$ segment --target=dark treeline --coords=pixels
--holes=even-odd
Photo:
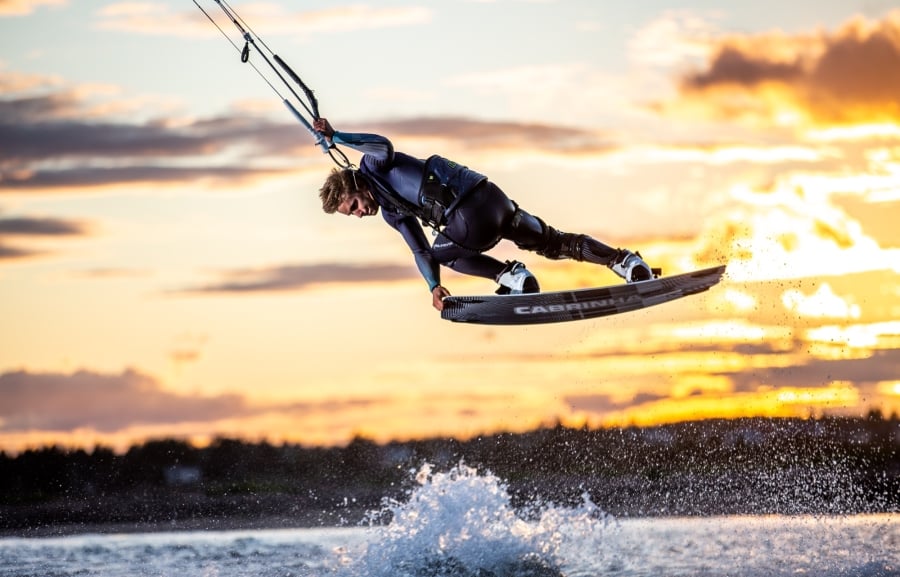
[[[94,526],[111,523],[152,524],[187,523],[210,528],[226,522],[290,525],[315,525],[358,521],[366,511],[376,511],[384,498],[400,499],[415,486],[415,471],[427,462],[440,471],[461,464],[493,473],[506,483],[516,505],[547,500],[561,505],[581,501],[584,494],[612,515],[807,514],[842,514],[900,511],[900,424],[895,416],[887,419],[876,413],[864,418],[710,420],[647,428],[577,429],[558,426],[521,434],[497,434],[466,440],[447,438],[379,444],[359,437],[344,447],[321,448],[219,439],[203,449],[173,439],[148,441],[119,455],[101,446],[90,451],[43,448],[11,456],[0,452],[0,531],[21,534],[66,526]]]

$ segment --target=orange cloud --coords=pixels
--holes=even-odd
[[[895,11],[880,21],[868,21],[861,17],[854,18],[836,31],[791,36],[780,33],[729,36],[713,40],[711,55],[704,69],[681,77],[679,100],[661,107],[671,113],[695,112],[721,118],[780,125],[810,124],[820,126],[883,122],[900,122],[900,73],[900,11]]]
[[[2,69],[2,64],[0,64],[0,94],[4,95],[18,92],[22,92],[45,88],[59,85],[63,82],[59,77],[36,74],[5,70]]]
[[[851,217],[831,199],[840,192],[848,194],[852,189],[838,185],[830,179],[819,179],[814,176],[797,174],[780,178],[767,190],[753,190],[745,186],[735,186],[730,193],[736,205],[711,221],[710,228],[702,235],[706,245],[697,252],[699,262],[719,262],[725,259],[729,261],[729,276],[738,281],[798,278],[900,268],[900,251],[883,248],[867,233],[858,220]],[[858,193],[863,197],[868,189],[862,185]]]
[[[39,6],[43,5],[58,6],[66,4],[69,0],[0,0],[0,17],[9,16],[24,16],[33,13]]]

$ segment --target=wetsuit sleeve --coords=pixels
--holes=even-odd
[[[384,220],[400,233],[410,248],[414,256],[417,267],[428,285],[430,291],[440,284],[440,266],[432,254],[429,242],[423,230],[414,217],[401,215],[393,212],[383,211]]]
[[[371,156],[375,159],[378,164],[385,163],[389,164],[393,162],[394,152],[393,145],[387,138],[377,134],[357,133],[348,133],[335,131],[332,137],[332,141],[336,144],[341,144]]]
[[[412,251],[418,268],[428,285],[430,291],[440,284],[440,266],[432,254],[430,245],[424,232],[414,217],[382,209],[383,219],[400,233]],[[377,169],[385,169],[394,163],[394,151],[392,143],[385,137],[376,134],[360,133],[350,133],[335,131],[332,137],[334,143],[343,145],[361,152],[369,158],[369,166],[373,166]]]

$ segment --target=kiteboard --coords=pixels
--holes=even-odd
[[[441,315],[443,319],[458,322],[497,325],[521,325],[563,322],[595,318],[637,310],[668,302],[708,290],[719,282],[726,269],[724,265],[676,275],[611,286],[526,294],[475,296],[451,296],[443,298],[443,309]]]

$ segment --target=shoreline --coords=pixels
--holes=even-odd
[[[101,535],[196,531],[206,531],[210,532],[252,530],[283,529],[301,529],[355,527],[365,518],[366,511],[361,511],[351,515],[346,511],[327,511],[321,510],[288,516],[276,515],[253,518],[229,517],[213,517],[169,520],[161,521],[140,521],[54,524],[37,527],[16,529],[4,528],[0,529],[0,539],[9,538],[47,538],[97,534]]]
[[[366,528],[361,523],[365,515],[354,521],[335,519],[335,523],[322,523],[324,516],[339,517],[334,512],[328,513],[323,511],[300,518],[277,516],[253,519],[225,518],[193,519],[157,522],[132,522],[85,524],[81,523],[55,525],[16,531],[5,529],[0,530],[0,539],[50,539],[55,538],[144,534],[190,532],[219,532],[306,529],[347,529]],[[616,521],[681,520],[744,518],[770,519],[775,518],[798,519],[808,518],[824,521],[839,519],[848,521],[869,518],[881,518],[894,522],[900,522],[900,512],[862,512],[847,514],[773,514],[769,513],[745,514],[692,515],[688,516],[672,515],[612,516]]]

